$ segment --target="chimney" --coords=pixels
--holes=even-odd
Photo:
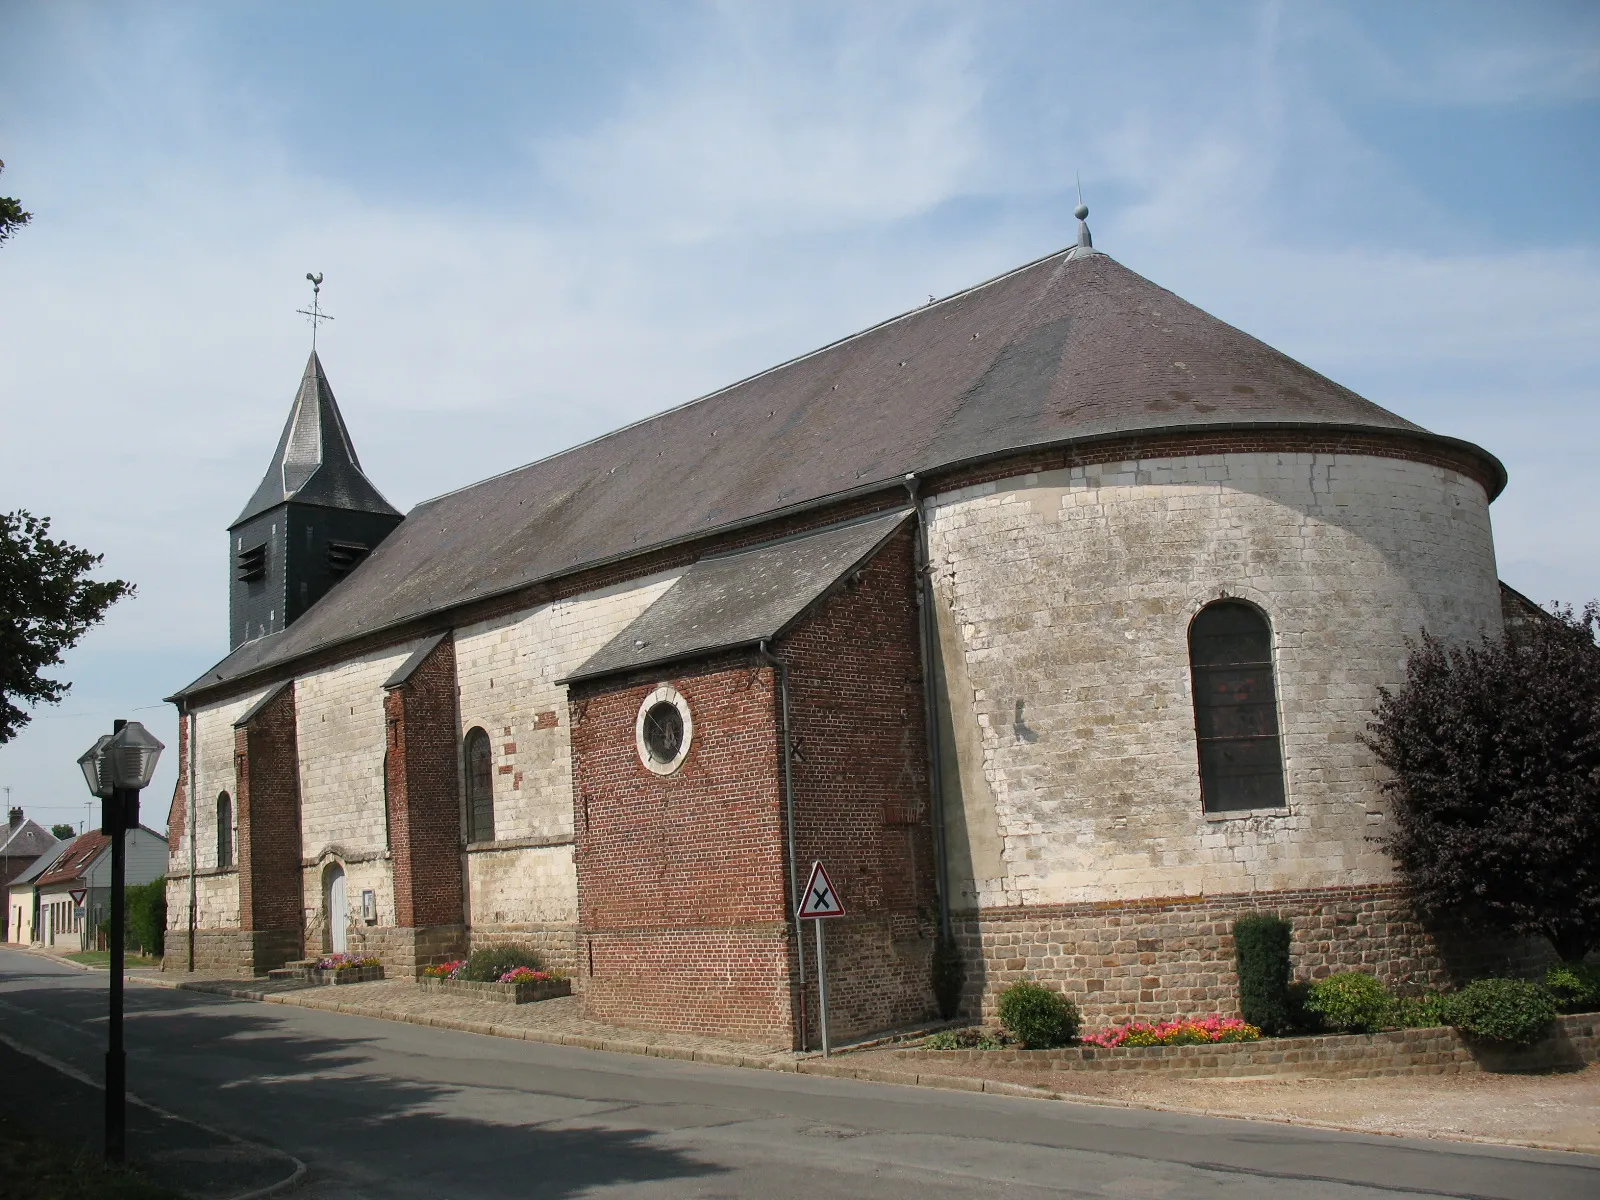
[[[18,807],[12,807],[9,811],[9,829],[14,830],[18,828],[22,823],[24,814],[22,808]]]

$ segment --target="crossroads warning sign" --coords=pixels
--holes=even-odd
[[[821,862],[817,861],[813,865],[797,914],[800,919],[815,919],[845,916],[845,910]]]

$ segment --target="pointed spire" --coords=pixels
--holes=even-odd
[[[323,507],[400,516],[364,474],[317,353],[312,351],[271,464],[257,489],[230,528],[291,499]]]

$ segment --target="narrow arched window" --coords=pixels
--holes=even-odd
[[[488,735],[482,728],[472,728],[465,737],[465,763],[468,842],[493,841],[495,836],[493,794],[493,769],[492,752]]]
[[[231,798],[226,791],[219,794],[216,804],[216,862],[218,868],[227,868],[233,866],[233,808]]]
[[[1191,623],[1189,640],[1203,807],[1209,812],[1281,807],[1286,801],[1273,669],[1271,628],[1265,616],[1255,606],[1227,599],[1206,606]]]

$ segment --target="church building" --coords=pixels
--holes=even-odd
[[[1083,224],[1075,245],[619,431],[398,513],[364,474],[322,364],[313,352],[268,472],[229,530],[230,654],[179,692],[181,772],[170,819],[168,965],[256,973],[326,950],[372,951],[397,978],[488,944],[525,944],[571,977],[585,1015],[614,1023],[802,1047],[817,1039],[815,949],[794,907],[812,863],[824,863],[846,911],[828,927],[829,1023],[839,1040],[911,1024],[935,1014],[935,949],[960,957],[967,1015],[992,1014],[999,990],[1025,977],[1065,991],[1092,1022],[1238,1011],[1229,929],[1244,912],[1279,912],[1294,923],[1297,972],[1366,967],[1397,983],[1443,982],[1458,947],[1415,915],[1378,844],[1388,809],[1363,735],[1382,688],[1403,683],[1407,638],[1475,639],[1503,624],[1489,509],[1507,476],[1491,453],[1408,422],[1180,299],[1093,248]]]

